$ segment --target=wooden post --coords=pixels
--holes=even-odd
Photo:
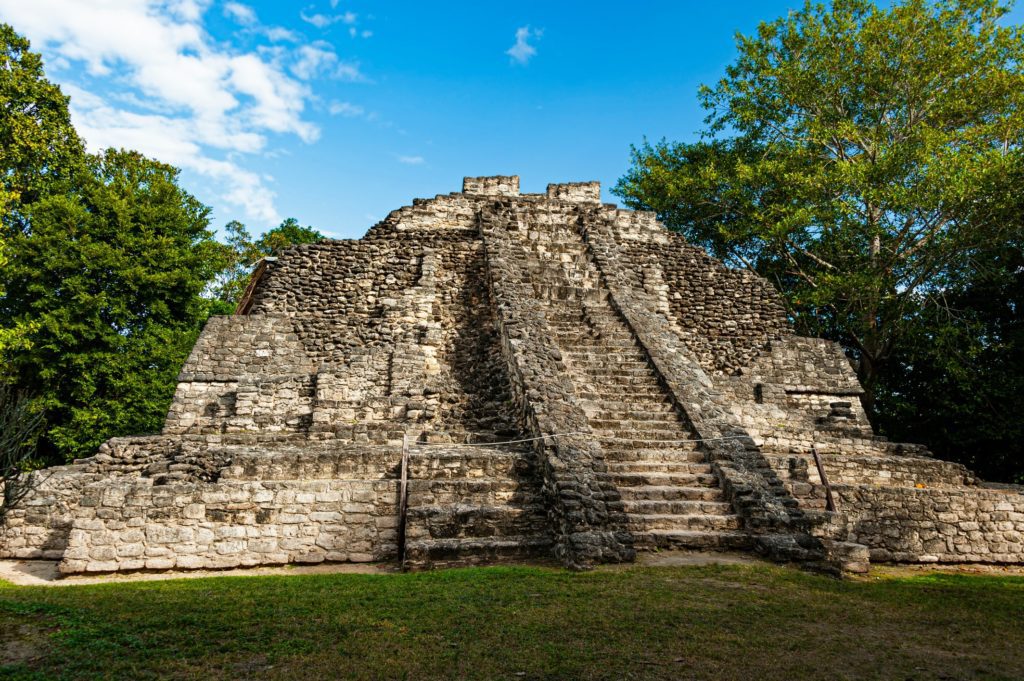
[[[816,446],[812,445],[812,452],[820,478],[825,488],[826,494],[826,510],[832,512],[836,512],[836,505],[834,500],[833,493]]]
[[[403,435],[403,441],[400,471],[399,506],[398,533],[398,555],[400,567],[404,569],[406,560],[406,524],[408,501],[408,470],[409,458],[408,435]]]

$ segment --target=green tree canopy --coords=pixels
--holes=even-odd
[[[19,206],[30,204],[49,191],[47,187],[56,184],[65,187],[79,168],[84,156],[82,144],[70,121],[67,97],[62,94],[59,88],[44,77],[41,57],[30,50],[30,43],[15,32],[11,26],[0,23],[0,182],[0,216],[7,231],[25,228]]]
[[[695,144],[646,144],[634,150],[632,166],[614,190],[632,207],[656,210],[670,227],[720,256],[772,279],[786,298],[800,332],[841,340],[859,358],[859,375],[871,394],[880,372],[908,333],[920,308],[946,304],[942,288],[950,272],[961,271],[970,255],[1009,238],[1006,223],[999,219],[1005,199],[1017,191],[1005,182],[1024,141],[1024,32],[999,24],[1008,7],[997,0],[906,0],[881,10],[866,0],[835,0],[829,8],[811,3],[781,19],[760,25],[755,36],[737,36],[738,57],[717,85],[700,89],[700,100],[708,112],[705,139]]]
[[[11,363],[18,385],[32,387],[42,401],[48,425],[44,438],[50,454],[85,456],[111,435],[158,431],[175,386],[175,377],[208,314],[208,303],[199,295],[223,264],[223,249],[207,228],[208,209],[177,185],[178,170],[132,152],[111,150],[89,159],[87,173],[78,178],[74,193],[44,197],[26,209],[30,229],[9,242],[14,256],[3,272],[8,291],[0,303],[0,318],[35,324],[28,337],[32,345],[12,354]]]
[[[277,227],[267,231],[259,238],[254,240],[244,225],[238,221],[232,221],[225,225],[225,239],[228,249],[226,266],[218,275],[213,288],[213,294],[220,304],[218,311],[222,313],[229,313],[234,310],[248,284],[253,266],[262,258],[275,256],[291,246],[309,243],[315,243],[324,239],[324,235],[310,226],[301,226],[295,218],[288,218]]]

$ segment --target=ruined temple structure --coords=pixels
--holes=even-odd
[[[415,200],[370,229],[365,238],[300,246],[260,263],[236,315],[210,319],[184,367],[161,434],[110,439],[95,456],[38,474],[35,491],[8,515],[0,536],[0,556],[60,559],[64,573],[228,567],[328,561],[398,561],[415,568],[522,558],[554,558],[573,568],[633,559],[638,551],[657,549],[747,550],[828,570],[863,570],[872,561],[1024,563],[1024,489],[983,484],[962,466],[934,459],[921,446],[891,443],[873,433],[858,400],[863,390],[837,344],[793,335],[774,289],[750,273],[728,269],[659,224],[654,215],[601,204],[598,183],[552,184],[545,194],[520,194],[518,177],[465,178],[462,192]]]

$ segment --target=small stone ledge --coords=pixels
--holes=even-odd
[[[601,192],[600,182],[595,181],[589,182],[565,183],[556,183],[548,184],[546,193],[547,199],[576,203],[585,203],[600,204]]]
[[[464,177],[462,194],[470,195],[497,196],[520,196],[520,178],[516,175],[510,176],[498,176]]]

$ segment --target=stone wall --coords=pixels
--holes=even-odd
[[[978,489],[926,489],[840,485],[835,488],[851,540],[868,545],[872,561],[1020,563],[1024,554],[1024,493]]]
[[[574,183],[548,184],[546,193],[547,198],[551,200],[564,201],[574,203],[600,203],[600,184],[597,182],[582,182]]]
[[[659,237],[643,239],[642,223],[616,213],[613,232],[622,235],[617,240],[623,262],[631,263],[631,287],[648,292],[663,300],[668,314],[678,333],[705,371],[714,374],[735,374],[760,354],[771,341],[790,336],[791,332],[778,296],[768,283],[746,271],[728,269],[700,249],[685,243],[681,236],[663,230]]]
[[[487,177],[466,177],[463,181],[463,194],[472,195],[497,196],[515,196],[519,195],[520,180],[518,176],[491,176]]]
[[[386,560],[395,556],[397,483],[392,480],[322,480],[231,482],[155,486],[145,481],[94,484],[84,488],[60,569],[67,573],[149,569],[211,569],[272,564]]]

